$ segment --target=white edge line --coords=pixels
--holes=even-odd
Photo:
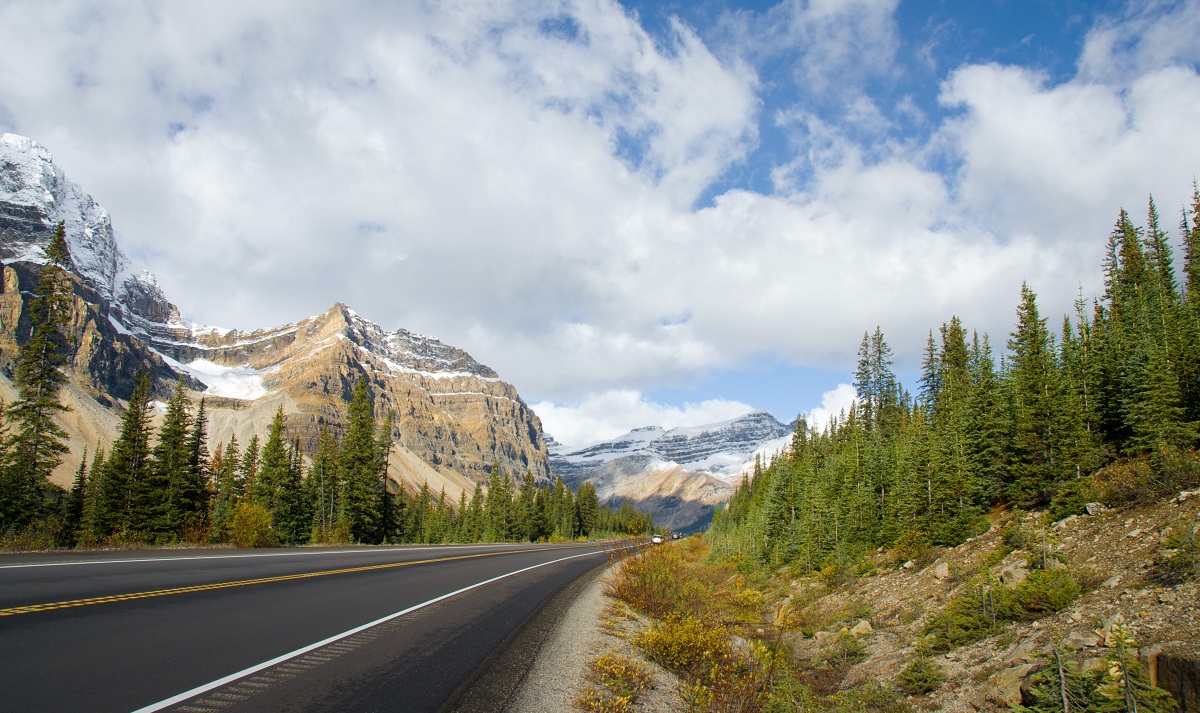
[[[365,548],[345,550],[328,550],[301,552],[291,552],[219,555],[199,555],[172,557],[152,557],[100,560],[83,560],[64,562],[52,562],[0,565],[0,570],[24,568],[71,566],[125,563],[147,563],[179,561],[274,557],[309,556],[344,554],[361,554],[387,552],[449,549],[476,546],[481,545],[462,545],[414,546],[379,548]]]
[[[601,552],[588,552],[545,562],[501,575],[454,591],[394,613],[258,664],[134,711],[132,713],[150,713],[161,710],[278,664],[407,614],[473,589],[495,582],[502,579],[556,563],[581,557],[602,554]]]

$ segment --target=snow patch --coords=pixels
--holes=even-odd
[[[184,364],[164,355],[160,354],[167,363],[177,370],[188,373],[206,386],[205,395],[250,400],[256,400],[268,395],[269,391],[263,386],[263,375],[275,369],[258,370],[246,365],[231,367],[220,365],[205,359],[200,359]]]

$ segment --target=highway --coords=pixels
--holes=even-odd
[[[0,556],[0,709],[7,711],[430,711],[444,710],[494,652],[554,594],[607,559],[602,548],[592,544],[367,547],[311,549],[110,552]]]

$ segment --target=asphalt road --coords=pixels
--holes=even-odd
[[[559,591],[608,559],[597,545],[488,545],[186,552],[98,553],[0,556],[0,709],[7,711],[437,711],[479,679],[490,657]]]

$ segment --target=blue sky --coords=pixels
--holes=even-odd
[[[0,129],[33,137],[112,214],[121,245],[155,274],[186,317],[204,323],[247,329],[296,320],[342,300],[386,328],[406,327],[466,349],[514,384],[559,440],[581,444],[643,425],[696,425],[764,407],[787,421],[803,410],[824,418],[848,404],[855,351],[863,332],[880,325],[896,354],[898,372],[910,382],[928,331],[956,314],[1003,346],[1022,281],[1029,281],[1052,320],[1099,289],[1100,249],[1121,206],[1141,217],[1151,193],[1164,216],[1177,216],[1200,166],[1200,136],[1193,123],[1200,101],[1200,0],[1146,2],[814,0],[775,3],[518,0],[422,3],[233,2],[120,4],[18,0],[0,5]]]

